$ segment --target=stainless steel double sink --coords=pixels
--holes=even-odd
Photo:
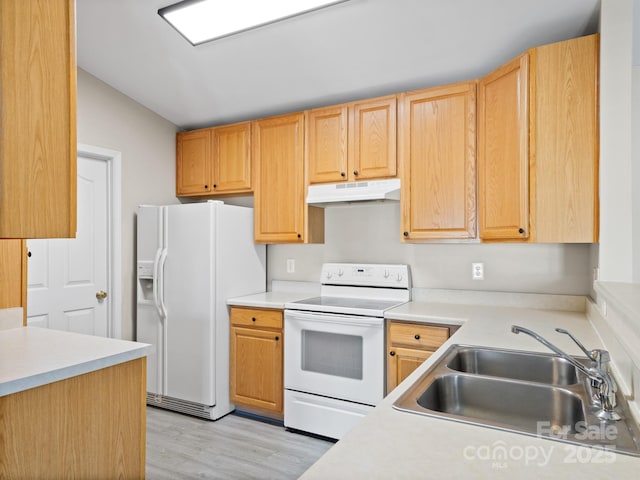
[[[587,446],[602,448],[616,452],[640,456],[640,430],[631,416],[625,399],[618,393],[618,412],[623,419],[616,421],[605,421],[595,416],[599,409],[595,402],[588,378],[566,360],[556,355],[461,345],[452,345],[433,366],[414,383],[393,405],[398,410],[457,421]],[[588,365],[588,359],[576,359],[584,364]]]

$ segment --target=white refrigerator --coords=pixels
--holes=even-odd
[[[225,204],[219,200],[204,203],[182,204],[163,206],[139,206],[137,213],[137,340],[154,345],[147,362],[147,404],[215,420],[232,411],[234,407],[229,401],[229,316],[226,302],[227,298],[265,291],[266,275],[265,246],[253,244],[253,209]]]

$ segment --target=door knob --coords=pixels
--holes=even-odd
[[[96,297],[98,300],[102,300],[106,298],[108,293],[102,290],[101,290],[96,293]]]

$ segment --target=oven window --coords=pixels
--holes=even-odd
[[[311,330],[302,330],[302,366],[302,370],[353,379],[363,379],[363,338],[359,336],[315,331]]]

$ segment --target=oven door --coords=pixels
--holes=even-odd
[[[284,355],[284,381],[286,389],[371,405],[375,405],[383,399],[384,376],[384,318],[356,316],[328,313],[303,312],[292,310],[285,310]]]

